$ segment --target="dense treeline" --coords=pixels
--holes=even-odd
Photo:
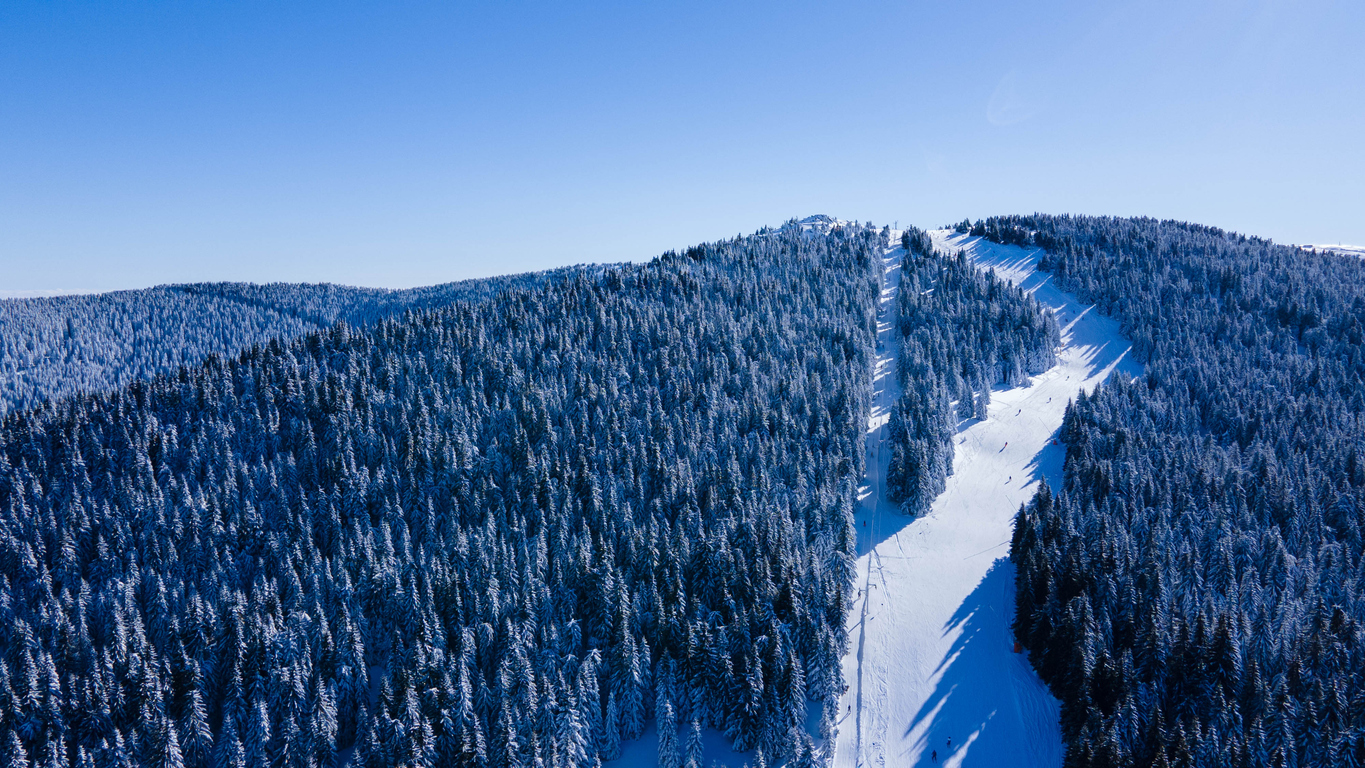
[[[864,227],[803,228],[795,225],[599,273],[579,272],[532,290],[512,288],[489,300],[385,321],[360,334],[344,323],[289,344],[278,341],[104,394],[80,396],[5,415],[0,432],[0,738],[6,766],[331,766],[595,766],[658,718],[662,766],[698,765],[701,728],[719,727],[739,749],[758,748],[757,762],[812,764],[807,702],[814,702],[825,736],[833,729],[852,569],[852,508],[868,414],[879,256],[887,233]]]
[[[229,356],[276,338],[288,340],[344,322],[363,327],[386,317],[448,305],[454,301],[483,299],[511,286],[531,286],[560,271],[465,281],[405,290],[370,289],[323,284],[277,284],[212,283],[161,286],[149,289],[76,296],[0,300],[0,414],[80,392],[101,392],[201,361],[211,354]]]
[[[959,419],[985,418],[991,387],[999,382],[1014,387],[1053,366],[1060,333],[1055,317],[1020,289],[972,265],[963,252],[948,255],[935,251],[926,232],[911,227],[902,234],[903,257],[901,282],[897,302],[898,374],[903,393],[889,419],[893,449],[886,480],[888,496],[910,514],[922,514],[942,491],[952,468],[954,430]]]
[[[1067,446],[1064,488],[1042,490],[1019,514],[1011,554],[1019,569],[1015,629],[1041,675],[1060,698],[1069,766],[1352,766],[1365,764],[1365,558],[1365,421],[1365,265],[1360,260],[1317,254],[1198,225],[1153,220],[1038,216],[989,219],[972,229],[994,241],[1042,247],[1056,284],[1121,321],[1147,371],[1140,380],[1115,379],[1069,407],[1061,435]]]

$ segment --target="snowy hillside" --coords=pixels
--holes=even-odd
[[[658,739],[644,764],[704,766],[703,728],[715,729],[761,764],[811,766],[811,745],[802,728],[833,734],[855,539],[851,523],[862,466],[884,230],[850,225],[813,238],[794,230],[706,243],[644,263],[585,272],[367,326],[344,324],[126,386],[0,418],[0,618],[12,643],[0,642],[0,746],[4,765],[360,766],[469,765],[585,768],[613,758],[651,722]],[[224,303],[247,307],[270,292],[249,286],[204,286]],[[56,333],[90,348],[98,303]],[[165,330],[195,307],[191,285],[180,308],[148,301]],[[352,309],[323,292],[294,296],[291,307]]]
[[[27,297],[0,295],[0,415],[79,392],[100,392],[200,362],[211,354],[232,357],[256,344],[265,344],[274,339],[289,340],[343,321],[354,327],[367,326],[387,317],[488,298],[511,287],[529,288],[587,267],[570,267],[551,271],[469,280],[402,290],[351,287],[329,284],[289,284],[209,283],[164,285],[146,289],[90,294],[39,292]]]
[[[1101,317],[1050,285],[1047,274],[1035,270],[1039,254],[943,230],[931,233],[937,249],[967,249],[976,263],[1023,287],[1058,315],[1063,331],[1058,365],[1023,387],[995,391],[987,420],[968,420],[959,425],[953,476],[927,516],[911,520],[886,501],[884,479],[889,459],[887,413],[898,396],[891,343],[901,250],[886,254],[874,403],[869,425],[868,472],[856,520],[859,534],[858,593],[849,617],[849,653],[842,661],[847,690],[841,701],[836,767],[948,764],[1055,766],[1063,761],[1056,702],[1021,655],[1014,654],[1010,625],[1014,576],[1008,553],[1013,514],[1032,495],[1041,476],[1056,484],[1060,478],[1064,449],[1052,443],[1068,401],[1081,387],[1090,390],[1116,370],[1140,374],[1114,321]]]
[[[1320,244],[1305,246],[1318,251],[1333,252],[1343,255],[1347,255],[1365,258],[1365,246],[1345,245],[1330,245]]]

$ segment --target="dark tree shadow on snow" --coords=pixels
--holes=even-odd
[[[920,764],[931,765],[930,751],[937,750],[939,764],[956,755],[964,766],[995,766],[1037,762],[1025,756],[1029,749],[1030,734],[1021,734],[1013,728],[993,727],[995,718],[1056,729],[1056,703],[1038,690],[1016,690],[1007,696],[979,696],[978,692],[989,687],[1042,685],[1016,667],[1029,665],[1026,655],[1001,652],[1014,646],[1011,630],[1015,569],[1007,557],[998,557],[980,582],[961,604],[943,629],[945,633],[960,629],[960,634],[936,672],[942,675],[934,691],[903,729],[902,738],[908,738],[917,727],[928,723],[916,745],[923,751]],[[1006,713],[997,711],[1002,702],[1021,711]]]

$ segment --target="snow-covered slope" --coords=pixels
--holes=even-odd
[[[1337,253],[1343,255],[1347,255],[1365,258],[1365,246],[1343,245],[1310,245],[1305,247],[1320,251],[1328,251]]]
[[[856,520],[859,532],[858,595],[849,618],[849,652],[842,662],[846,684],[834,763],[838,767],[932,765],[936,761],[947,765],[1058,766],[1062,762],[1057,703],[1031,669],[1024,655],[1014,653],[1010,627],[1015,571],[1007,559],[1013,514],[1032,495],[1041,476],[1056,486],[1060,477],[1064,448],[1052,444],[1068,401],[1082,387],[1089,390],[1116,370],[1139,374],[1116,324],[1051,286],[1047,274],[1035,271],[1038,253],[989,243],[943,230],[931,233],[939,250],[966,248],[978,264],[1025,288],[1057,313],[1063,332],[1058,365],[1025,387],[994,391],[987,421],[967,420],[959,426],[953,474],[928,515],[911,521],[885,500],[884,478],[891,452],[885,422],[898,393],[894,370],[893,325],[901,250],[893,248],[886,257],[874,406],[869,426],[868,474]]]

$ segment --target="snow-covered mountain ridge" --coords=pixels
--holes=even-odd
[[[1356,257],[1365,258],[1365,246],[1349,245],[1336,245],[1316,244],[1314,245],[1303,246],[1321,252],[1329,252]]]

